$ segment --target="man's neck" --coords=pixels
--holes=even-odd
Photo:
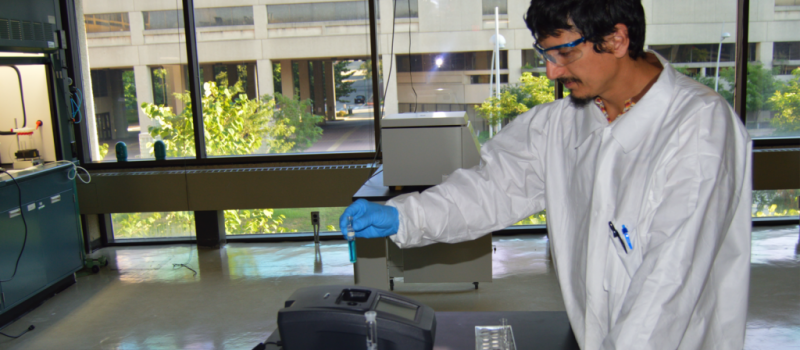
[[[651,84],[659,75],[663,67],[655,55],[647,53],[647,58],[634,60],[626,59],[621,62],[619,73],[608,91],[598,96],[603,100],[608,116],[608,121],[613,121],[622,113],[626,103],[635,97],[641,98],[649,88]]]

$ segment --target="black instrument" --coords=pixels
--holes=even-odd
[[[364,313],[370,311],[377,311],[378,340],[378,349],[383,350],[401,349],[406,350],[418,349],[431,350],[434,342],[436,323],[433,309],[403,296],[377,289],[353,286],[315,286],[299,289],[292,294],[278,314],[278,328],[283,349],[288,350],[327,349],[343,349],[349,350],[366,348],[366,324]]]

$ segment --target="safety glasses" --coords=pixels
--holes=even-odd
[[[574,41],[564,44],[555,46],[548,48],[544,48],[539,45],[540,44],[535,42],[533,46],[542,57],[547,60],[558,66],[565,66],[577,60],[582,57],[582,51],[575,47],[587,40],[583,37],[582,37]]]

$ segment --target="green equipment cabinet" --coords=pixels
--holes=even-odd
[[[19,205],[18,188],[6,174],[0,174],[0,281],[10,279],[14,271],[15,265],[25,239],[25,226],[23,216],[27,225],[27,238],[15,276],[9,282],[0,282],[0,318],[5,319],[11,316],[9,312],[34,297],[41,297],[49,291],[52,294],[43,296],[45,298],[55,293],[54,286],[68,286],[75,282],[74,273],[83,267],[82,256],[82,240],[74,181],[68,178],[68,172],[72,171],[72,166],[68,164],[47,164],[37,169],[20,172],[14,176],[22,191],[22,206]]]

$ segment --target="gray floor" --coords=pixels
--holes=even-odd
[[[0,349],[249,349],[265,339],[276,327],[276,314],[286,297],[299,287],[323,284],[352,284],[352,266],[349,262],[346,245],[342,242],[322,242],[322,262],[315,262],[313,243],[230,244],[222,250],[198,250],[189,245],[103,249],[100,253],[110,258],[110,265],[96,275],[79,274],[77,283],[2,331],[15,334],[34,324],[37,329],[17,340],[0,337]],[[494,238],[497,250],[493,261],[494,283],[482,283],[477,291],[472,284],[396,284],[396,291],[426,304],[438,311],[564,310],[563,302],[546,249],[546,237],[541,234]],[[800,349],[800,256],[798,252],[798,226],[755,229],[753,234],[752,271],[746,349]],[[185,264],[197,271],[197,275],[187,268],[176,264]]]

